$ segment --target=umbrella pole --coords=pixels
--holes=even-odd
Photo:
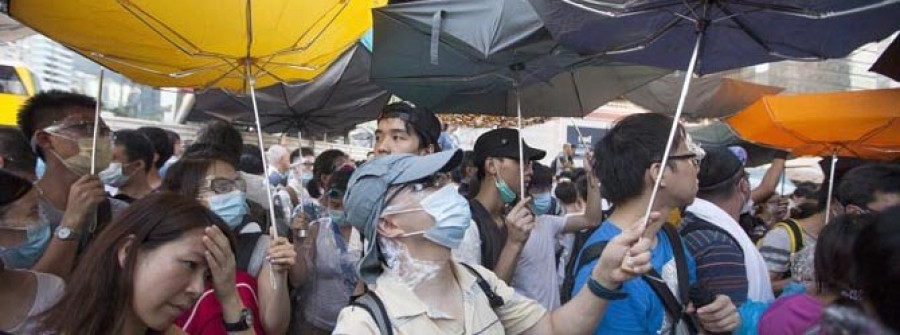
[[[99,136],[99,128],[101,108],[102,93],[104,78],[105,71],[101,68],[99,78],[94,123],[93,135],[91,155],[91,159],[90,174],[93,175],[97,174],[96,167],[96,152],[97,144]]]
[[[526,190],[525,188],[524,175],[525,163],[523,155],[524,155],[524,142],[522,132],[523,131],[522,124],[522,116],[521,105],[520,92],[518,82],[513,85],[515,85],[516,96],[517,116],[517,120],[519,148],[520,181],[520,189],[521,199],[525,199]]]
[[[642,224],[646,227],[653,209],[656,198],[668,161],[671,149],[678,127],[678,123],[683,110],[687,94],[699,53],[704,34],[704,30],[700,29],[697,34],[697,38],[690,61],[689,62],[681,92],[671,128],[668,137],[667,143],[660,164],[659,172],[657,174]],[[660,213],[666,215],[669,213]]]
[[[829,178],[829,182],[828,197],[826,205],[826,214],[825,221],[826,225],[829,222],[831,214],[831,206],[833,199],[834,180],[836,164],[838,160],[837,153],[837,149],[833,153],[832,157],[830,174]]]
[[[248,58],[246,64],[247,78],[255,121],[256,129],[261,157],[265,160],[264,142],[263,141],[261,124],[260,119],[260,115],[255,94],[255,79],[252,74],[250,68],[250,60]],[[273,241],[278,237],[275,221],[275,211],[273,201],[273,195],[271,185],[268,181],[268,177],[270,173],[269,164],[264,161],[263,167],[266,179],[264,177],[269,208],[269,234]],[[269,268],[271,283],[274,290],[278,287],[276,278],[271,266]]]

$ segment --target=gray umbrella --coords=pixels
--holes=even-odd
[[[703,148],[716,147],[740,146],[746,150],[748,155],[748,159],[746,166],[751,167],[758,166],[770,163],[779,150],[754,144],[743,140],[734,133],[728,125],[720,121],[716,121],[712,123],[704,126],[689,127],[687,130],[693,140],[700,144]]]
[[[13,41],[36,34],[36,32],[15,20],[5,14],[0,14],[0,42],[9,42]]]
[[[559,47],[544,28],[539,18],[527,2],[520,0],[489,1],[475,0],[425,0],[387,6],[373,11],[374,31],[373,80],[398,96],[440,113],[471,113],[510,116],[517,115],[517,92],[521,102],[521,115],[526,116],[582,116],[610,101],[669,72],[658,68],[615,63],[599,57],[584,57]]]
[[[263,131],[277,133],[293,133],[299,131],[306,135],[315,135],[349,130],[358,124],[375,119],[390,97],[389,93],[369,81],[371,55],[363,46],[357,45],[347,51],[322,74],[313,81],[294,84],[278,84],[256,91],[260,114],[260,121]],[[252,105],[249,96],[240,96],[220,90],[213,90],[198,95],[194,106],[188,117],[189,121],[203,121],[216,118],[232,122],[239,122],[253,123]]]
[[[750,105],[765,95],[779,94],[784,88],[756,84],[726,77],[722,74],[715,74],[692,80],[684,108],[684,114],[689,119],[715,118],[727,116],[735,113]],[[677,107],[681,86],[684,80],[684,72],[679,72],[661,78],[644,86],[625,94],[625,98],[640,106],[657,113],[673,115]]]

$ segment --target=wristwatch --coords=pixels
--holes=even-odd
[[[226,331],[231,332],[236,332],[248,330],[251,326],[253,322],[253,317],[248,309],[244,308],[241,312],[241,316],[239,322],[232,323],[224,322],[224,326]]]
[[[591,292],[598,297],[603,299],[612,301],[615,300],[622,300],[628,298],[628,293],[621,290],[621,287],[617,289],[613,290],[607,288],[602,285],[596,280],[593,278],[589,278],[587,285]]]
[[[56,229],[55,234],[58,239],[64,241],[70,241],[77,240],[79,236],[78,232],[68,227],[60,227]]]

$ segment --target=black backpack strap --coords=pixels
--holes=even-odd
[[[262,233],[246,233],[237,235],[237,244],[235,256],[236,258],[236,268],[242,271],[246,271],[248,270],[253,253],[256,247],[257,242]]]
[[[698,329],[692,318],[688,317],[683,311],[689,300],[689,277],[686,258],[680,237],[676,231],[675,227],[665,223],[662,227],[668,239],[671,246],[676,264],[678,283],[678,292],[680,299],[676,298],[665,282],[661,282],[662,277],[655,269],[651,269],[648,274],[641,277],[651,288],[654,292],[661,300],[668,313],[672,318],[674,322],[673,327],[677,327],[679,321],[685,321],[690,334],[698,334]]]
[[[495,309],[503,306],[505,303],[502,297],[496,294],[496,292],[490,287],[489,283],[485,280],[481,274],[476,271],[473,267],[465,263],[460,262],[460,264],[469,270],[476,278],[477,284],[488,298],[491,308]]]
[[[598,259],[600,257],[608,242],[609,241],[601,241],[586,246],[582,252],[577,264],[574,269],[572,273],[574,275],[578,273],[581,269],[583,267],[587,265],[591,262]]]
[[[393,335],[393,331],[390,320],[383,302],[373,291],[367,291],[367,292],[350,303],[351,306],[356,306],[362,308],[367,311],[375,322],[379,330],[382,335]]]
[[[586,242],[599,226],[574,233],[575,237],[573,242],[572,251],[565,265],[564,272],[564,276],[560,292],[561,301],[563,304],[571,299],[576,271],[580,269],[580,267],[576,267],[579,255],[577,254],[584,246]],[[599,253],[598,255],[594,258],[599,257]]]

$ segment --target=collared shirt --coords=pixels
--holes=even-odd
[[[546,310],[535,301],[521,296],[492,273],[481,266],[472,265],[504,301],[504,305],[496,309],[492,309],[485,294],[477,284],[476,278],[465,268],[454,261],[453,266],[462,292],[465,319],[461,322],[457,322],[445,314],[428,306],[416,296],[410,288],[390,275],[381,275],[377,280],[373,290],[384,303],[394,333],[398,335],[413,334],[426,334],[430,335],[445,334],[519,334],[531,328],[546,314]],[[365,309],[355,306],[347,306],[341,312],[333,334],[379,334],[379,330],[371,316]]]

